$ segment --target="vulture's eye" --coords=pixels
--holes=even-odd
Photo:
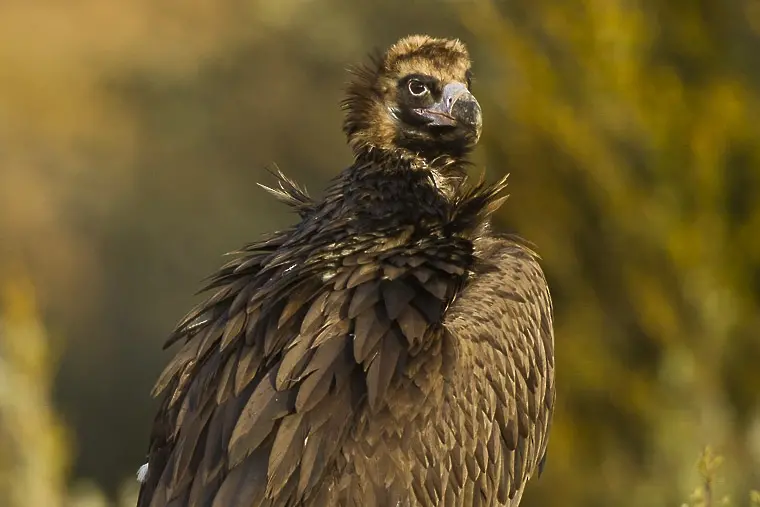
[[[420,81],[415,79],[413,79],[408,82],[408,88],[411,94],[415,96],[422,96],[426,94],[429,90],[427,86]]]

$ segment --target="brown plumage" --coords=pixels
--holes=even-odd
[[[526,483],[543,463],[555,394],[551,298],[536,255],[520,241],[491,233],[488,218],[503,202],[504,179],[493,185],[466,183],[464,158],[480,137],[480,107],[469,90],[470,61],[462,42],[414,36],[403,39],[355,73],[347,93],[345,130],[356,160],[330,184],[323,200],[315,201],[279,172],[275,174],[280,188],[268,190],[300,213],[300,223],[245,247],[210,280],[211,296],[182,320],[168,343],[183,344],[158,381],[154,393],[164,397],[152,431],[147,468],[138,503],[138,507],[347,506],[517,506]]]

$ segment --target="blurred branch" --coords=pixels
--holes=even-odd
[[[716,484],[721,483],[723,478],[717,473],[723,464],[723,457],[715,453],[711,447],[707,446],[703,451],[697,463],[697,467],[701,480],[701,484],[690,496],[689,502],[685,503],[682,507],[707,507],[730,506],[732,503],[728,495],[723,496],[718,499],[716,491]]]
[[[0,450],[0,504],[4,507],[107,507],[111,504],[95,484],[85,482],[78,485],[68,494],[66,484],[70,455],[66,432],[53,407],[51,398],[54,363],[51,355],[48,336],[40,320],[34,288],[22,270],[14,270],[10,276],[0,277]],[[130,507],[136,504],[137,482],[131,477],[122,488],[116,506]]]
[[[0,505],[11,507],[41,506],[61,507],[69,458],[64,429],[53,410],[50,396],[53,367],[48,346],[48,338],[40,321],[34,289],[23,273],[16,271],[9,276],[0,280],[0,447],[3,451],[0,455]]]

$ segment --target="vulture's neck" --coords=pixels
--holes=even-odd
[[[453,198],[461,186],[466,176],[466,167],[470,164],[464,158],[447,155],[441,155],[434,157],[427,157],[403,148],[396,148],[388,149],[369,146],[355,154],[355,162],[349,171],[354,179],[363,179],[369,177],[375,177],[391,179],[400,179],[417,184],[424,180],[428,180],[440,192],[449,198]]]
[[[342,192],[346,208],[368,227],[413,225],[432,226],[443,223],[450,214],[456,194],[464,179],[466,163],[450,157],[438,157],[431,161],[406,150],[369,148],[357,154],[353,165],[342,175]]]

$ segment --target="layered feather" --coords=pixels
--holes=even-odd
[[[316,201],[277,169],[271,170],[277,185],[264,189],[297,212],[301,222],[244,247],[206,282],[207,299],[184,317],[165,344],[179,347],[153,388],[162,401],[151,435],[147,472],[143,478],[138,507],[162,507],[462,505],[517,506],[527,481],[544,460],[555,393],[551,299],[536,255],[521,242],[489,233],[489,218],[504,201],[505,179],[489,186],[482,180],[471,186],[464,181],[464,162],[447,155],[428,160],[389,145],[381,149],[360,136],[355,162],[333,181],[322,200]],[[358,87],[349,94],[348,107],[366,106],[369,116],[347,116],[347,130],[380,126],[371,120],[379,91],[366,85],[389,65],[376,62],[359,73]],[[455,51],[441,60],[462,58],[462,44],[417,38],[395,48],[397,59],[405,58],[401,50],[425,59],[439,51]],[[371,139],[390,142],[387,123]]]

